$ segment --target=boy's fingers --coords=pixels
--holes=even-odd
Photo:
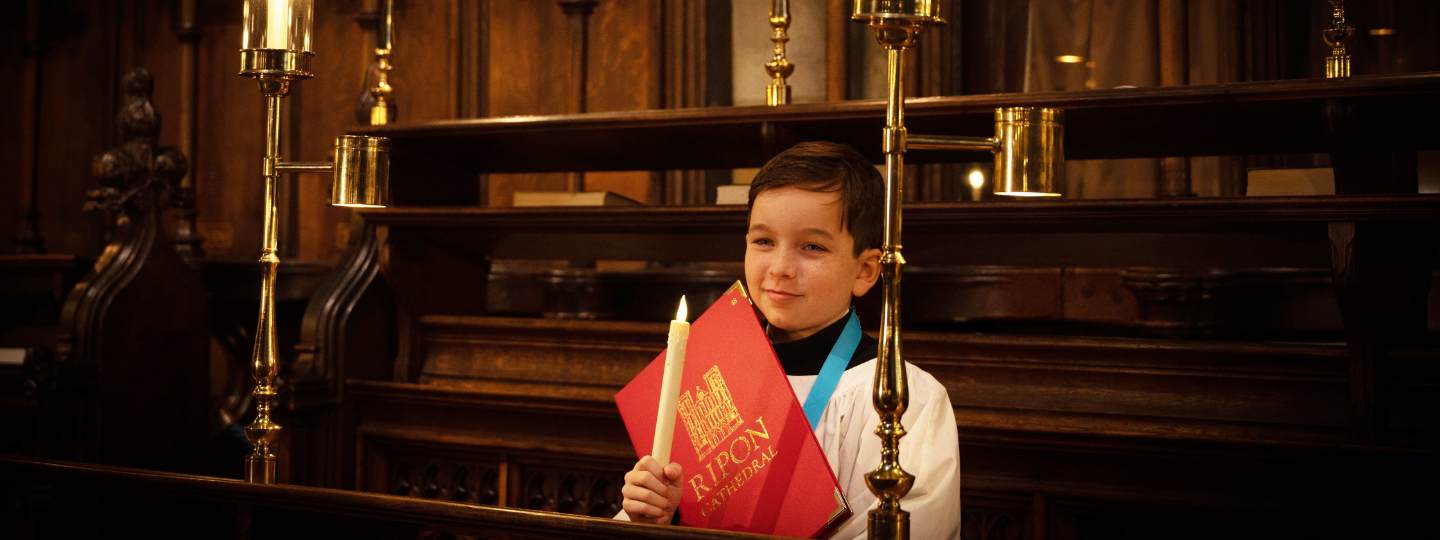
[[[673,485],[668,487],[668,491],[667,496],[671,502],[672,507],[677,507],[683,494],[683,488],[678,485]]]
[[[639,501],[630,499],[625,499],[622,503],[622,507],[630,518],[634,521],[653,521],[661,517],[664,514],[657,508]]]
[[[633,518],[642,518],[648,520],[657,520],[672,512],[677,507],[683,491],[680,484],[683,470],[679,464],[673,463],[663,466],[651,456],[645,456],[638,460],[633,469],[625,474],[624,479],[622,508]]]
[[[622,489],[622,494],[624,497],[625,501],[633,501],[643,503],[648,506],[656,508],[658,512],[665,512],[671,510],[671,502],[659,493],[638,486],[627,484]],[[652,517],[660,517],[658,513]]]
[[[625,475],[625,482],[626,486],[633,486],[651,491],[659,494],[668,493],[667,486],[651,473],[647,471],[631,471]]]
[[[635,470],[640,471],[645,471],[650,473],[657,478],[663,477],[664,472],[662,467],[656,459],[651,456],[647,455],[639,460],[636,465]]]
[[[676,463],[671,463],[663,468],[664,476],[668,481],[669,483],[678,485],[682,477],[682,468],[680,464]]]

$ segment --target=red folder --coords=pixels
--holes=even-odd
[[[820,537],[850,517],[851,511],[797,399],[741,284],[737,283],[691,324],[670,459],[683,467],[680,515],[682,524],[697,527],[800,537]],[[638,457],[651,452],[665,359],[664,350],[616,395],[616,402]]]

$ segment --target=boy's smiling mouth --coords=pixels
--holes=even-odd
[[[781,302],[791,300],[798,298],[803,295],[796,293],[767,288],[762,290],[770,300]]]

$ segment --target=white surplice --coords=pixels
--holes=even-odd
[[[910,538],[919,540],[960,538],[960,474],[957,430],[951,402],[945,389],[932,375],[909,363],[905,366],[910,400],[901,421],[907,433],[900,441],[900,462],[903,469],[917,477],[913,487],[901,500],[901,508],[910,513]],[[864,475],[880,465],[881,440],[874,432],[880,421],[872,400],[876,360],[849,367],[843,374],[815,430],[817,439],[854,514],[830,537],[836,539],[865,538],[869,512],[879,504],[866,485]],[[788,375],[789,381],[797,396],[807,396],[816,378],[812,375]]]

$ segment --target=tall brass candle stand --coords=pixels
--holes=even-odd
[[[373,103],[369,109],[366,121],[369,125],[383,125],[391,123],[396,120],[397,110],[393,95],[394,90],[389,79],[389,74],[392,69],[391,59],[394,45],[394,0],[382,0],[381,18],[378,25],[375,50],[377,79],[374,87],[369,90]]]
[[[766,88],[766,103],[770,106],[777,106],[789,104],[791,99],[791,88],[786,80],[793,72],[794,66],[786,56],[786,44],[789,40],[787,33],[791,20],[788,0],[773,0],[768,20],[772,30],[770,39],[773,47],[773,56],[771,61],[765,64],[765,69],[771,78]]]
[[[1351,74],[1351,57],[1347,49],[1347,43],[1354,33],[1354,27],[1348,24],[1343,0],[1329,0],[1328,4],[1330,8],[1330,25],[1323,30],[1322,37],[1330,50],[1325,59],[1325,77],[1330,79],[1341,78],[1349,78]]]
[[[875,433],[882,439],[881,463],[865,477],[868,486],[880,504],[868,513],[869,538],[909,538],[909,514],[899,504],[916,479],[900,466],[899,441],[906,433],[901,420],[908,405],[908,387],[901,347],[900,278],[905,261],[901,251],[904,156],[908,145],[919,149],[993,152],[995,156],[995,175],[999,181],[996,195],[1021,196],[1060,196],[1054,185],[1063,170],[1063,121],[1059,109],[1015,107],[996,109],[996,134],[992,138],[908,135],[904,123],[904,86],[905,53],[914,46],[925,25],[942,23],[937,2],[926,0],[855,0],[852,20],[867,22],[886,51],[888,60],[886,123],[883,129],[882,147],[885,155],[884,233],[881,259],[883,304],[872,401],[880,419]]]
[[[261,167],[264,183],[261,265],[262,275],[260,306],[251,363],[254,379],[255,419],[244,431],[253,448],[246,460],[245,479],[252,483],[275,484],[277,459],[273,451],[281,427],[271,419],[278,365],[275,338],[274,303],[275,278],[280,261],[277,252],[278,216],[276,201],[279,175],[283,173],[333,173],[331,203],[338,206],[378,207],[385,205],[388,197],[388,138],[341,136],[336,141],[335,162],[284,162],[280,158],[281,107],[292,83],[311,77],[310,35],[313,0],[246,0],[244,5],[240,75],[257,80],[265,104],[264,151]]]

